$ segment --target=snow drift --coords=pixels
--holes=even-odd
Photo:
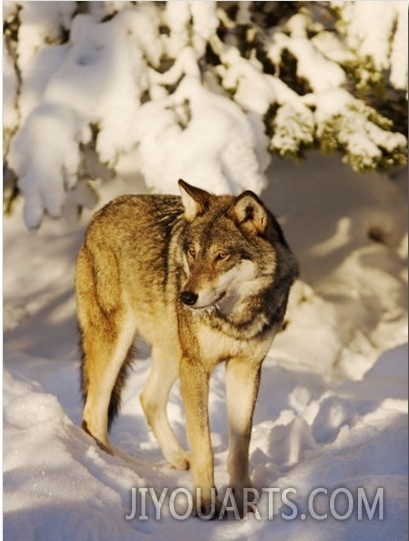
[[[402,99],[407,91],[407,11],[401,2],[331,4],[333,16],[323,3],[308,3],[310,10],[293,11],[296,3],[238,3],[229,11],[230,3],[198,2],[89,2],[5,2],[4,120],[6,174],[16,173],[23,198],[12,199],[15,213],[4,218],[4,538],[12,541],[96,541],[208,539],[378,541],[407,539],[407,191],[404,171],[385,177],[377,173],[360,176],[336,158],[313,153],[300,165],[274,157],[296,155],[318,142],[323,149],[340,151],[356,169],[369,169],[406,160],[406,138],[370,106],[343,87],[349,62],[365,93],[384,69],[388,91]],[[254,189],[278,217],[303,272],[293,290],[283,331],[278,335],[264,365],[251,445],[251,472],[257,491],[275,489],[277,498],[272,514],[266,492],[258,506],[259,515],[250,513],[246,520],[201,522],[195,519],[178,520],[172,516],[170,497],[165,498],[160,521],[151,500],[147,506],[147,520],[125,520],[132,507],[132,489],[190,489],[190,474],[168,468],[142,414],[138,398],[150,366],[150,351],[139,343],[134,368],[124,393],[123,410],[111,433],[115,456],[105,455],[79,427],[82,409],[78,371],[80,362],[73,291],[75,257],[92,211],[120,193],[175,192],[179,176],[217,193]],[[222,366],[211,379],[210,410],[219,495],[227,495],[225,396]],[[186,444],[183,407],[176,384],[168,411],[178,437]],[[337,28],[325,28],[326,16]],[[290,504],[279,496],[288,491]],[[383,3],[386,12],[373,9]]]
[[[272,518],[266,492],[257,507],[261,518],[249,513],[247,520],[237,521],[231,516],[227,520],[202,523],[196,519],[178,520],[172,516],[169,495],[179,488],[191,489],[189,473],[172,470],[164,461],[157,443],[146,424],[138,397],[150,367],[149,350],[140,343],[133,371],[124,392],[123,408],[110,436],[116,456],[106,456],[80,428],[79,356],[72,289],[75,256],[91,211],[87,211],[79,224],[46,221],[35,235],[27,231],[18,214],[5,220],[4,448],[4,537],[11,540],[68,540],[181,539],[263,539],[293,540],[302,539],[403,540],[407,537],[407,345],[405,257],[402,251],[406,214],[405,201],[398,184],[375,174],[364,178],[352,175],[346,166],[316,154],[301,166],[279,161],[268,171],[269,187],[263,197],[278,216],[301,263],[302,279],[293,290],[285,330],[277,337],[263,367],[262,383],[255,415],[250,462],[255,487],[262,495],[262,489],[276,490]],[[210,408],[217,483],[221,496],[226,493],[227,426],[225,413],[223,371],[221,366],[212,377]],[[168,489],[159,521],[152,501],[147,501],[147,520],[125,520],[132,508],[132,489],[152,488],[159,497],[164,487]],[[172,392],[168,411],[178,437],[186,444],[183,407],[177,385]],[[101,204],[114,196],[113,184],[105,184]],[[115,187],[120,191],[135,191],[134,180]],[[358,508],[359,490],[364,491],[368,507]],[[288,489],[291,508],[279,497]],[[316,488],[328,491],[317,493],[310,507],[310,496]],[[322,190],[323,181],[330,182],[331,190]],[[183,516],[183,499],[175,510]]]

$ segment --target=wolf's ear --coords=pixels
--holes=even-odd
[[[181,197],[185,212],[184,213],[185,219],[190,222],[194,220],[198,216],[204,213],[209,203],[210,194],[204,190],[198,188],[190,185],[180,178],[178,182]]]
[[[236,199],[229,211],[229,216],[238,224],[251,233],[265,235],[269,223],[267,210],[257,196],[252,191],[246,191],[236,198]]]

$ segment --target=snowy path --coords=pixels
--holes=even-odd
[[[72,292],[73,265],[86,220],[70,228],[61,222],[47,222],[35,235],[26,231],[18,215],[4,221],[4,461],[4,538],[8,541],[106,541],[206,539],[288,540],[403,541],[407,536],[407,353],[405,263],[401,256],[401,243],[405,228],[405,202],[399,189],[378,176],[357,177],[335,160],[315,156],[299,167],[283,162],[276,164],[265,199],[283,221],[283,227],[302,265],[304,282],[295,288],[285,331],[278,337],[264,365],[260,396],[256,411],[251,450],[251,469],[255,487],[262,496],[258,509],[260,517],[249,515],[248,519],[201,522],[196,519],[178,520],[171,513],[183,515],[183,496],[173,505],[167,497],[157,521],[152,500],[147,497],[147,520],[125,520],[131,509],[131,489],[154,488],[159,496],[165,486],[169,495],[178,488],[190,486],[189,473],[172,470],[166,465],[142,415],[138,397],[149,368],[149,352],[142,346],[125,392],[123,410],[111,433],[116,456],[105,455],[79,428],[81,408],[78,380],[79,359]],[[227,436],[225,417],[223,369],[218,369],[213,379],[211,393],[212,434],[216,461],[216,481],[222,497],[228,480],[225,471]],[[186,444],[182,403],[176,386],[172,394],[169,413],[178,435]],[[368,238],[368,231],[378,227],[388,236],[386,245]],[[269,517],[269,493],[261,489],[276,489],[273,516]],[[326,185],[323,172],[331,171]]]

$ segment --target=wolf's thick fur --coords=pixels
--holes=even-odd
[[[297,265],[275,218],[252,192],[247,191],[238,196],[215,196],[179,180],[181,197],[164,195],[130,195],[116,198],[93,216],[78,256],[76,278],[77,307],[84,356],[81,369],[84,400],[83,427],[104,448],[109,451],[108,429],[119,408],[120,396],[135,335],[139,335],[152,346],[153,367],[141,396],[143,410],[167,460],[177,468],[191,468],[194,488],[201,488],[201,508],[209,509],[214,478],[208,411],[209,377],[218,363],[225,362],[229,429],[229,449],[228,464],[230,483],[240,507],[243,489],[250,486],[248,455],[253,413],[258,392],[262,362],[283,320],[290,288],[298,273]],[[166,411],[169,392],[179,376],[185,410],[190,456],[183,450],[173,434]]]

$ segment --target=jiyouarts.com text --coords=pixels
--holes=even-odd
[[[341,487],[331,490],[321,487],[316,488],[307,495],[299,498],[296,489],[291,487],[283,489],[276,487],[263,488],[259,490],[252,488],[244,488],[240,500],[240,507],[232,488],[227,488],[222,498],[218,497],[215,490],[212,491],[211,504],[204,513],[200,488],[194,494],[186,488],[167,489],[142,488],[131,488],[131,501],[129,513],[125,515],[125,520],[159,520],[168,515],[177,520],[184,520],[194,515],[204,520],[232,518],[238,520],[252,513],[257,520],[275,520],[279,518],[288,521],[297,519],[322,521],[331,518],[342,521],[353,516],[359,520],[384,520],[384,490],[380,488],[368,494],[363,486],[353,490]]]

